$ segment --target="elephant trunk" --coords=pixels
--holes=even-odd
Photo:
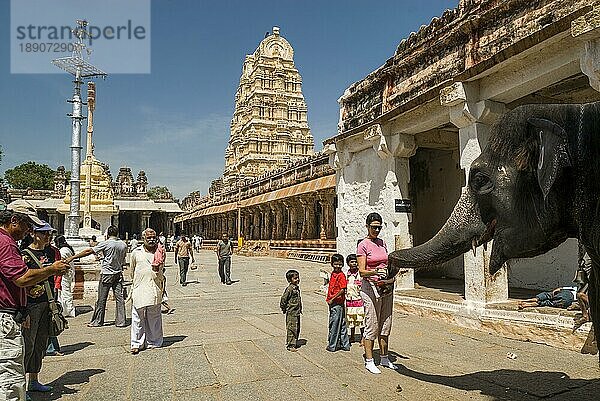
[[[394,251],[389,256],[389,265],[390,273],[394,274],[403,268],[412,268],[417,269],[433,267],[452,259],[483,243],[487,242],[491,238],[495,224],[495,219],[486,227],[481,219],[479,210],[468,188],[461,196],[452,213],[444,225],[434,237],[425,243],[412,248]]]

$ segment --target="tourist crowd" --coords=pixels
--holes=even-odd
[[[52,237],[57,232],[46,222],[39,219],[33,205],[25,200],[16,200],[0,211],[0,319],[2,332],[0,338],[0,399],[12,401],[30,400],[30,392],[52,392],[52,386],[40,382],[39,377],[44,357],[50,355],[61,355],[58,335],[69,326],[65,317],[75,317],[73,294],[75,282],[74,260],[92,255],[101,256],[101,271],[98,287],[98,296],[89,327],[103,327],[108,294],[112,290],[116,303],[115,326],[126,327],[123,268],[126,263],[127,244],[118,238],[118,227],[112,226],[107,228],[105,241],[97,242],[95,237],[90,242],[90,247],[76,253],[63,235]],[[132,286],[128,299],[132,304],[131,317],[131,354],[137,354],[141,349],[161,347],[163,340],[161,305],[167,305],[167,312],[172,310],[166,303],[164,269],[166,250],[155,231],[149,227],[141,233],[141,244],[134,244],[130,259]]]

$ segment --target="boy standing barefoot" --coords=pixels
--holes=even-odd
[[[288,270],[286,273],[286,278],[289,284],[282,296],[280,302],[280,307],[282,311],[286,316],[286,321],[287,337],[286,341],[287,345],[287,350],[294,352],[297,350],[297,342],[300,330],[300,316],[302,312],[302,305],[299,284],[299,272],[295,270]]]
[[[340,254],[334,254],[331,258],[331,263],[333,270],[330,277],[328,292],[326,300],[329,305],[329,331],[327,351],[333,352],[339,349],[350,351],[350,344],[347,332],[345,313],[345,295],[347,284],[346,275],[341,271],[344,264],[344,257]]]

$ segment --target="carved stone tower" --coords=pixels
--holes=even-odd
[[[230,128],[230,139],[225,154],[225,168],[223,178],[224,185],[236,180],[239,175],[246,177],[257,177],[270,170],[283,167],[289,163],[305,157],[314,153],[314,140],[308,125],[306,104],[302,92],[302,79],[293,62],[293,49],[287,40],[280,36],[278,27],[274,27],[273,32],[264,39],[252,55],[247,55],[244,64],[239,86],[235,98],[235,109]]]
[[[148,180],[145,171],[141,170],[138,174],[137,179],[135,186],[136,188],[136,192],[139,197],[145,197],[147,193]]]

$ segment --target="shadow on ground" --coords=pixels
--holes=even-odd
[[[92,311],[93,311],[93,307],[89,305],[83,305],[81,306],[77,306],[75,307],[76,313],[76,315],[80,315],[88,313]]]
[[[95,343],[87,341],[86,342],[82,342],[73,344],[65,345],[61,346],[61,353],[63,353],[63,355],[69,355],[81,350],[87,347],[95,344]]]
[[[163,347],[168,347],[178,342],[180,342],[184,340],[188,336],[168,336],[163,338]]]
[[[51,393],[30,393],[33,401],[43,400],[45,401],[60,400],[64,395],[77,393],[79,390],[66,387],[72,385],[79,385],[89,383],[91,377],[97,374],[103,373],[106,371],[102,369],[88,369],[84,370],[79,370],[67,372],[49,384],[54,388]]]
[[[391,350],[388,350],[389,358],[393,363],[399,363],[399,359],[406,360],[411,359],[408,357],[400,354]],[[378,349],[374,349],[373,352],[373,357],[375,361],[376,365],[380,363],[380,350]],[[366,358],[366,356],[363,352],[363,358]]]
[[[438,384],[457,389],[469,391],[478,391],[483,395],[490,396],[492,400],[537,400],[541,399],[580,400],[597,400],[600,389],[600,379],[571,379],[566,373],[553,371],[540,371],[528,372],[520,370],[501,369],[490,371],[483,371],[455,376],[435,375],[414,371],[398,363],[398,374],[426,382]]]

